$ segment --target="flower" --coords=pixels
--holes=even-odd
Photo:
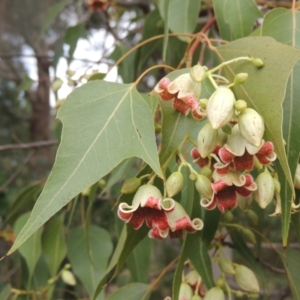
[[[216,172],[213,173],[212,177],[214,182],[212,184],[213,194],[211,199],[203,198],[201,199],[200,204],[207,209],[212,211],[217,205],[219,209],[223,214],[227,209],[237,207],[237,194],[238,194],[244,197],[249,197],[253,191],[257,190],[257,186],[253,179],[251,175],[248,174],[244,175],[240,175],[236,173],[229,171],[227,174],[221,175]]]
[[[229,165],[233,165],[234,171],[252,170],[254,165],[254,154],[260,162],[265,165],[270,163],[276,159],[276,154],[272,142],[262,140],[261,144],[257,147],[252,145],[244,138],[240,132],[238,124],[236,124],[232,129],[231,136],[230,134],[226,143],[223,147],[219,149],[218,154],[223,164],[217,163],[215,167],[219,173],[226,173],[229,169]]]
[[[157,187],[147,184],[140,187],[137,191],[134,197],[131,206],[124,202],[119,204],[118,217],[127,223],[132,225],[135,230],[139,229],[146,221],[146,225],[151,229],[149,232],[149,237],[159,239],[166,238],[170,232],[170,238],[183,237],[183,229],[191,233],[202,229],[203,223],[201,219],[197,218],[191,220],[181,205],[171,198],[162,199],[161,193]]]
[[[133,228],[137,230],[142,226],[145,220],[148,227],[152,228],[154,225],[161,233],[169,228],[169,225],[167,217],[166,212],[173,210],[175,205],[175,201],[169,198],[162,200],[162,195],[158,188],[154,186],[146,184],[140,187],[137,191],[134,197],[131,206],[124,202],[119,204],[118,214],[119,218],[127,223],[131,224]]]
[[[194,111],[199,105],[198,99],[200,95],[201,85],[192,80],[189,73],[186,73],[179,76],[173,81],[166,77],[162,78],[154,88],[154,92],[158,93],[162,101],[168,101],[174,98],[173,108],[177,110],[186,115],[188,114],[190,110]],[[196,118],[200,118],[203,113],[202,111],[198,111],[194,114]]]

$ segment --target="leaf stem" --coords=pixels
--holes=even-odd
[[[149,68],[142,73],[133,84],[136,85],[137,85],[144,76],[148,73],[154,69],[160,68],[164,68],[169,69],[173,71],[177,70],[176,69],[168,65],[162,64],[158,65],[156,65]]]

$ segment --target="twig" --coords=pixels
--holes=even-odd
[[[0,192],[1,192],[11,184],[23,170],[28,163],[34,155],[35,154],[35,150],[31,150],[26,157],[22,163],[9,178],[1,187],[0,185]]]
[[[57,140],[51,140],[47,141],[42,141],[29,143],[15,144],[8,144],[0,146],[0,151],[13,150],[32,149],[44,147],[48,147],[56,145],[59,143]]]

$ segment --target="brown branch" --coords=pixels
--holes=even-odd
[[[0,146],[0,151],[15,150],[32,149],[44,147],[48,147],[56,145],[59,143],[57,140],[51,140],[47,141],[41,141],[29,143],[17,144],[9,144]]]
[[[272,1],[260,0],[256,0],[256,3],[259,5],[261,5],[265,7],[272,8],[279,7],[292,8],[292,2],[284,1]]]
[[[15,171],[1,187],[0,185],[0,192],[1,192],[11,184],[23,170],[25,167],[29,162],[34,155],[35,154],[35,150],[31,150],[28,154],[24,160]]]

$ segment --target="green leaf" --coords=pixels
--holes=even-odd
[[[204,219],[203,221],[205,225],[202,231],[202,240],[208,247],[209,245],[213,239],[218,228],[219,222],[221,215],[220,211],[217,209],[213,209],[215,210],[205,210],[204,213]]]
[[[76,274],[87,290],[91,298],[96,288],[98,282],[102,277],[104,275],[109,256],[111,255],[112,249],[112,243],[109,234],[104,229],[94,226],[89,226],[89,234],[90,252],[89,254],[86,245],[84,227],[79,227],[71,231],[67,239],[68,251],[68,256],[75,274]],[[90,260],[92,257],[92,263]]]
[[[299,259],[300,253],[298,250],[292,249],[288,249],[285,253],[277,251],[283,263],[285,269],[293,297],[293,299],[298,300],[300,299],[300,284],[299,286],[300,274],[299,270],[300,266],[300,262]]]
[[[10,294],[11,286],[12,285],[8,284],[4,286],[0,293],[0,299],[5,300],[7,300]]]
[[[217,49],[220,60],[224,61],[241,56],[249,56],[261,58],[265,64],[264,68],[256,69],[250,62],[242,62],[232,65],[227,68],[228,76],[232,78],[235,74],[246,71],[249,75],[247,82],[241,86],[234,89],[237,99],[242,99],[246,100],[249,106],[254,108],[263,116],[266,126],[265,139],[273,142],[278,158],[289,185],[293,188],[293,180],[290,171],[289,165],[286,157],[282,131],[283,114],[282,105],[284,98],[288,77],[293,66],[300,57],[300,52],[292,47],[281,44],[268,37],[249,37],[232,42]],[[286,244],[288,231],[283,229],[283,243]],[[281,199],[285,202],[289,199]]]
[[[193,33],[195,29],[197,24],[201,1],[197,0],[188,0],[184,1],[180,0],[171,0],[168,9],[168,26],[171,31],[175,33]],[[178,38],[185,41],[189,41],[191,39],[183,36],[178,36]]]
[[[154,241],[149,238],[145,238],[136,246],[128,257],[127,261],[127,265],[130,271],[132,278],[133,282],[140,282],[147,283],[148,281],[149,275],[150,257],[152,250],[152,246],[153,242]]]
[[[51,277],[54,277],[57,273],[59,267],[61,263],[65,257],[67,252],[66,244],[64,238],[64,234],[63,215],[53,219],[47,226],[44,231],[42,237],[42,248],[50,273]]]
[[[149,288],[149,285],[141,283],[131,283],[119,289],[111,294],[107,297],[107,300],[122,300],[124,299],[129,300],[141,300],[146,293]]]
[[[154,116],[157,109],[158,104],[158,100],[156,96],[149,96],[149,95],[145,93],[141,93],[141,95],[144,99],[148,105],[151,111],[153,116]]]
[[[88,81],[98,80],[102,80],[106,75],[106,73],[94,73],[96,74],[92,74],[88,79]]]
[[[166,54],[168,45],[169,33],[169,14],[170,0],[165,0],[163,1],[159,1],[159,9],[161,16],[164,21],[164,35],[163,46],[163,50],[162,57],[165,62],[166,58]]]
[[[25,91],[29,90],[34,82],[33,78],[32,80],[27,74],[23,79],[21,83],[17,86],[18,91]]]
[[[41,238],[42,228],[39,228],[34,234],[30,236],[26,242],[18,248],[19,251],[25,260],[28,268],[29,274],[29,278],[32,278],[33,273],[37,262],[41,254]],[[25,213],[18,218],[14,226],[14,233],[17,235],[21,230],[24,226],[29,217],[30,213]]]
[[[61,12],[67,4],[70,1],[68,0],[63,0],[58,3],[54,4],[48,11],[41,28],[40,37],[42,36],[49,27],[54,21],[55,19]]]
[[[286,92],[283,104],[283,134],[286,144],[286,153],[291,173],[292,179],[294,176],[298,162],[300,149],[300,136],[299,138],[300,124],[299,114],[300,108],[300,102],[298,98],[300,94],[300,88],[299,84],[300,78],[300,62],[297,62],[290,75],[287,85]],[[290,10],[282,8],[278,8],[273,10],[265,16],[263,24],[260,30],[260,34],[263,36],[271,36],[277,41],[285,44],[291,46],[296,49],[300,49],[300,37],[298,31],[300,24],[300,13],[295,10]],[[284,174],[279,167],[279,177],[281,184],[281,199],[283,199],[282,208],[282,227],[283,243],[286,247],[291,217],[291,204],[294,197],[294,189],[286,180],[286,174]],[[300,227],[296,229],[300,232]]]
[[[77,89],[71,94],[58,112],[58,116],[63,124],[62,140],[58,150],[55,164],[43,191],[36,203],[29,219],[8,254],[14,251],[34,232],[81,191],[89,187],[109,172],[124,159],[134,156],[139,157],[149,164],[158,175],[162,177],[158,159],[151,111],[148,106],[133,85],[125,85],[100,81],[92,81]]]

